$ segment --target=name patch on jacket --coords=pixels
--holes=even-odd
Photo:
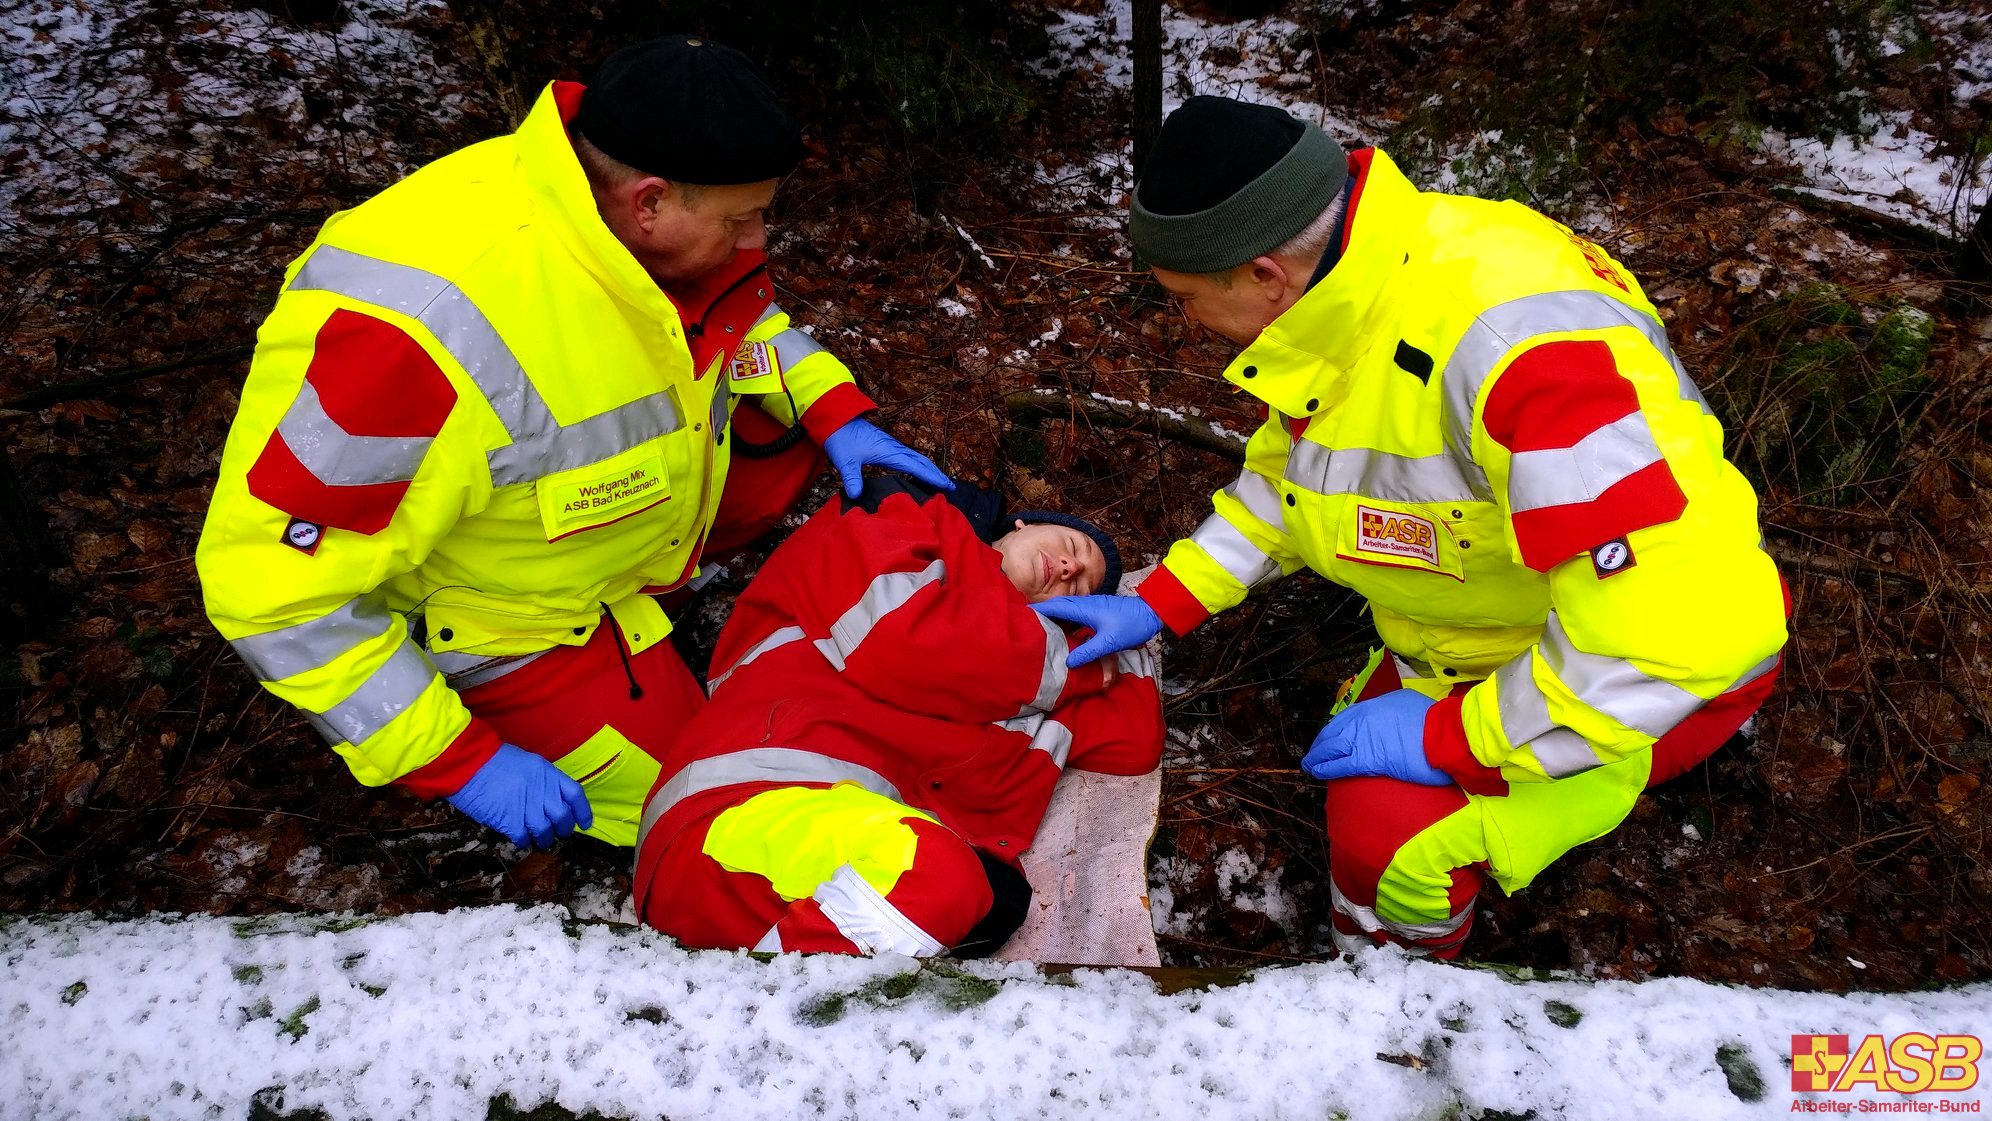
[[[1421,562],[1436,568],[1439,564],[1437,528],[1430,519],[1399,511],[1384,510],[1357,504],[1356,552]]]
[[[548,540],[604,525],[648,508],[670,497],[670,488],[660,453],[653,447],[641,446],[604,462],[549,476],[535,484],[539,510]]]

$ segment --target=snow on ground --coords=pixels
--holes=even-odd
[[[298,30],[254,8],[183,10],[139,0],[0,0],[0,146],[6,174],[0,176],[0,215],[12,221],[26,208],[42,220],[129,205],[160,182],[199,174],[219,199],[233,183],[250,184],[278,158],[323,160],[322,152],[335,151],[353,166],[385,161],[397,176],[410,170],[377,129],[376,109],[418,100],[432,118],[461,113],[468,74],[462,63],[430,48],[410,27],[433,17],[441,0],[345,0],[337,29]],[[329,85],[340,92],[337,104],[314,105],[304,90]],[[259,146],[237,143],[237,132],[262,138]]]
[[[1939,139],[1910,127],[1908,113],[1884,113],[1870,120],[1866,135],[1824,141],[1767,132],[1763,147],[1800,167],[1811,190],[1954,235],[1966,227],[1992,187],[1983,158],[1967,164],[1939,152]],[[1317,87],[1306,32],[1297,22],[1277,16],[1221,23],[1185,15],[1164,6],[1164,115],[1195,94],[1211,94],[1282,107],[1341,139],[1381,144],[1387,129],[1311,100]],[[1050,31],[1052,44],[1044,70],[1089,72],[1118,88],[1132,85],[1130,0],[1108,0],[1099,12],[1058,11]],[[1992,17],[1961,11],[1945,11],[1930,16],[1935,31],[1965,48],[1955,72],[1956,98],[1961,105],[1992,89]],[[1443,169],[1428,190],[1467,190],[1455,169],[1500,159],[1501,134],[1497,132],[1470,138],[1439,161]],[[1125,152],[1100,165],[1111,169],[1116,195],[1131,187]],[[1040,177],[1058,185],[1069,178],[1042,172]]]
[[[616,1117],[727,1118],[1426,1118],[1534,1111],[1537,1117],[1769,1118],[1802,1109],[1804,1100],[1984,1109],[1992,1079],[1955,1094],[1794,1094],[1787,1066],[1793,1034],[1992,1034],[1992,985],[1939,993],[1840,996],[1732,989],[1673,979],[1640,984],[1528,981],[1376,951],[1348,961],[1267,970],[1240,986],[1166,995],[1144,974],[1095,970],[1048,977],[1028,965],[782,955],[764,963],[742,953],[689,953],[639,928],[575,922],[558,906],[390,918],[149,919],[116,923],[81,917],[0,919],[0,1117],[200,1119],[317,1110],[328,1118],[481,1118],[494,1098]]]

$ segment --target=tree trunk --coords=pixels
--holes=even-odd
[[[1992,281],[1992,194],[1982,203],[1977,220],[1965,237],[1958,253],[1957,275],[1968,284],[1984,284]]]
[[[25,497],[7,456],[0,451],[0,645],[11,645],[29,636],[34,624],[47,615],[51,606],[48,570],[56,555],[38,511]]]
[[[1133,108],[1132,153],[1134,174],[1138,177],[1160,129],[1162,120],[1162,55],[1161,0],[1133,0],[1132,14]]]

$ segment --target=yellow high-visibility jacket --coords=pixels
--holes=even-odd
[[[1214,498],[1214,515],[1176,544],[1140,593],[1178,634],[1304,565],[1366,597],[1385,646],[1414,669],[1412,686],[1442,698],[1461,682],[1480,682],[1427,715],[1426,754],[1472,793],[1504,794],[1509,782],[1551,781],[1641,752],[1710,699],[1770,671],[1787,636],[1781,583],[1761,543],[1754,491],[1723,455],[1721,428],[1668,346],[1659,316],[1627,271],[1596,245],[1519,204],[1418,192],[1380,151],[1352,157],[1356,186],[1340,257],[1330,271],[1229,364],[1224,377],[1269,406],[1268,420],[1249,440],[1245,470]]]
[[[358,207],[334,216],[288,272],[277,305],[263,324],[196,557],[209,617],[270,691],[302,710],[367,785],[400,779],[426,795],[453,793],[497,747],[497,735],[472,718],[437,668],[585,643],[608,610],[635,653],[665,638],[670,625],[646,590],[675,586],[691,576],[728,472],[732,377],[778,370],[786,391],[761,403],[782,421],[800,420],[819,439],[871,406],[847,370],[779,312],[758,251],[668,297],[604,225],[563,123],[578,105],[580,86],[549,86],[516,133],[468,147],[426,167]]]

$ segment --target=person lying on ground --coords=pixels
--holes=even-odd
[[[963,482],[946,495],[905,479],[873,479],[857,499],[835,498],[778,547],[740,598],[715,647],[709,702],[669,750],[643,816],[633,894],[640,919],[691,947],[979,956],[998,949],[1025,917],[1030,888],[1018,869],[1064,768],[1141,775],[1159,764],[1163,726],[1151,655],[1139,648],[1071,670],[1066,631],[1032,609],[1032,603],[1119,586],[1119,557],[1109,537],[1077,518],[1041,512],[1004,517],[999,496]]]

